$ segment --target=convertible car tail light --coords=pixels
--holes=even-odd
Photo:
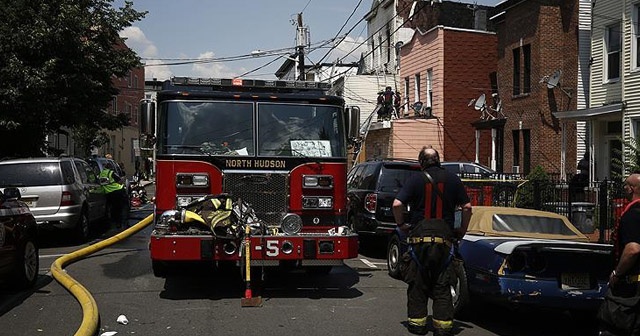
[[[506,262],[508,269],[512,272],[519,272],[523,270],[526,266],[526,254],[520,251],[516,251],[510,255],[506,258]]]
[[[375,213],[376,212],[377,202],[377,195],[373,193],[370,193],[365,196],[364,201],[364,205],[365,209],[371,213]]]
[[[510,272],[519,272],[526,271],[530,273],[540,273],[544,271],[547,267],[547,258],[541,253],[534,251],[518,251],[516,250],[510,255],[506,258],[506,265]]]
[[[547,260],[545,256],[540,253],[533,252],[527,254],[527,258],[526,263],[527,263],[527,267],[531,272],[536,273],[540,273],[546,269],[547,265]]]

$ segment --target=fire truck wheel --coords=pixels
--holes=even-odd
[[[163,278],[167,276],[169,272],[169,267],[165,262],[161,261],[152,261],[152,268],[154,276]]]
[[[331,266],[314,266],[312,267],[308,267],[305,269],[308,274],[317,275],[326,275],[330,273],[333,267]]]

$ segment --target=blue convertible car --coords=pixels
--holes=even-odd
[[[600,304],[605,292],[612,265],[612,245],[593,243],[562,215],[549,212],[517,208],[475,206],[473,212],[468,231],[459,244],[458,254],[459,260],[454,261],[456,277],[452,282],[452,290],[457,313],[462,313],[472,303],[478,300],[495,302],[513,307],[521,305],[575,311],[595,311]],[[393,264],[403,247],[398,237],[392,237],[388,251],[389,270],[392,274],[398,266]]]

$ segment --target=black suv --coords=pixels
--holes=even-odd
[[[393,233],[396,226],[392,211],[392,203],[407,178],[414,174],[421,174],[420,164],[415,160],[399,159],[380,159],[356,164],[349,172],[347,178],[348,220],[349,226],[362,237],[366,236],[387,238]],[[406,215],[408,216],[408,209]]]

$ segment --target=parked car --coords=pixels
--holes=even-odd
[[[87,162],[79,158],[65,157],[45,157],[43,158],[25,158],[0,161],[0,187],[17,187],[21,189],[22,199],[29,207],[37,222],[39,231],[50,229],[71,229],[76,239],[83,242],[89,238],[90,225],[106,218],[106,198],[99,183],[97,175]]]
[[[10,187],[0,191],[0,283],[7,285],[12,289],[21,289],[33,287],[37,279],[39,268],[39,251],[37,241],[37,225],[34,217],[25,203],[20,200],[21,196],[18,188]]]
[[[458,257],[461,268],[456,268],[457,280],[453,286],[455,311],[459,314],[464,313],[471,303],[479,301],[488,301],[512,307],[527,306],[581,312],[595,312],[604,297],[611,268],[612,245],[593,243],[562,215],[544,211],[507,207],[475,206],[467,233],[459,243]],[[389,244],[387,260],[390,274],[397,271],[397,254],[406,250],[406,245],[395,234]]]
[[[413,174],[421,174],[420,164],[415,160],[391,159],[364,161],[352,167],[347,176],[347,192],[348,206],[347,215],[349,227],[363,237],[379,237],[387,239],[394,230],[396,226],[392,211],[392,203],[405,180]]]
[[[469,179],[488,179],[493,178],[496,172],[490,168],[480,164],[473,162],[455,162],[452,161],[448,162],[441,162],[442,167],[451,172],[456,174],[462,178]]]

